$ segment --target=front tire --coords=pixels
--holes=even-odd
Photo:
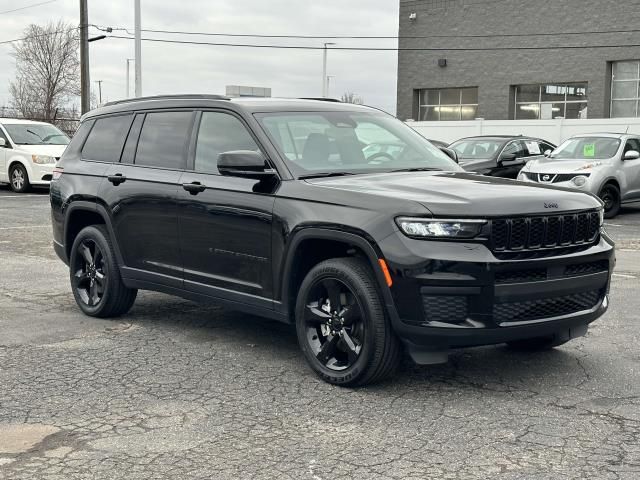
[[[137,290],[126,287],[122,281],[117,263],[113,246],[106,228],[102,225],[95,225],[84,228],[76,237],[71,250],[70,259],[70,278],[72,290],[77,304],[86,315],[101,318],[116,317],[127,313],[135,301]]]
[[[15,164],[10,170],[9,175],[10,185],[12,190],[17,193],[25,193],[30,190],[31,186],[26,168],[20,164]]]
[[[621,199],[620,190],[613,184],[609,183],[609,184],[604,185],[598,197],[604,202],[604,217],[608,219],[613,218],[618,214],[621,206]]]
[[[296,326],[299,344],[309,365],[327,383],[344,386],[360,386],[381,381],[392,375],[400,363],[402,351],[401,344],[392,329],[381,299],[373,272],[365,261],[355,258],[341,258],[324,261],[317,265],[307,274],[300,287],[296,305]]]

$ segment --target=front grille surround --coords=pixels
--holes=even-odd
[[[532,251],[542,249],[570,247],[592,244],[598,239],[600,226],[599,213],[595,210],[591,210],[577,213],[527,217],[502,218],[491,220],[491,249],[495,252],[513,252]]]

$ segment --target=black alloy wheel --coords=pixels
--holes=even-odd
[[[73,287],[78,297],[89,307],[97,307],[103,299],[106,285],[108,272],[104,262],[104,257],[100,248],[94,240],[89,238],[82,241],[76,251],[76,257],[74,262],[75,270],[73,277]]]
[[[326,260],[313,267],[306,275],[299,288],[295,314],[296,327],[299,345],[310,367],[327,383],[344,386],[361,386],[381,381],[393,375],[400,363],[402,356],[402,346],[391,325],[374,271],[366,259],[346,257]]]
[[[339,371],[344,370],[354,365],[361,354],[364,338],[363,310],[359,304],[357,298],[345,283],[336,278],[326,278],[317,281],[311,288],[307,297],[305,312],[306,338],[309,347],[320,363],[330,370]]]
[[[621,198],[619,189],[615,185],[611,184],[606,184],[602,189],[599,195],[604,204],[604,214],[605,218],[612,218],[616,216],[619,212],[621,205]]]

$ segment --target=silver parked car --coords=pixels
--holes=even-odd
[[[605,218],[611,218],[616,216],[622,204],[640,202],[640,136],[625,134],[585,134],[571,137],[554,150],[545,152],[545,158],[531,161],[524,166],[518,176],[518,180],[572,188],[592,193],[600,197],[605,206]]]

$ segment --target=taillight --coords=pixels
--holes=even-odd
[[[53,171],[52,172],[52,180],[57,180],[62,176],[64,169],[61,167],[54,167]]]

